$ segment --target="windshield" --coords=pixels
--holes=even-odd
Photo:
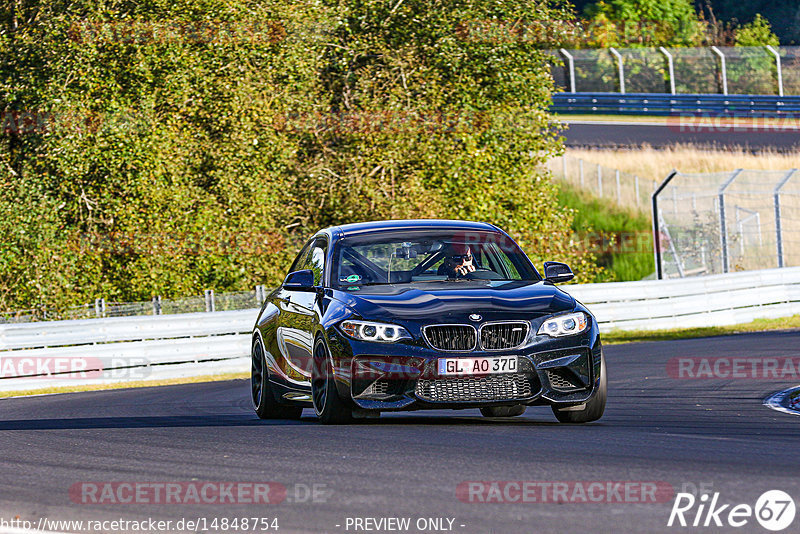
[[[525,255],[514,242],[502,234],[493,232],[464,232],[434,233],[427,231],[419,232],[390,233],[343,239],[339,241],[334,256],[333,286],[342,287],[356,287],[366,285],[380,285],[438,281],[456,282],[466,280],[524,280],[539,281],[540,278]]]

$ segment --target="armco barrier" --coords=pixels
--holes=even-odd
[[[140,316],[11,324],[0,325],[0,391],[30,390],[62,386],[175,378],[248,370],[251,335],[258,309],[154,316]],[[51,366],[68,365],[75,361],[87,372],[80,374],[59,373]]]
[[[621,330],[655,330],[675,328],[739,324],[761,318],[776,318],[800,314],[800,267],[794,267],[665,280],[575,285],[564,287],[577,299],[589,307],[598,320],[602,331]]]
[[[645,93],[554,93],[551,112],[563,114],[596,114],[665,116],[687,114],[723,114],[739,116],[777,116],[791,114],[796,118],[800,115],[800,96],[744,95],[646,93]]]
[[[249,369],[250,336],[257,314],[257,309],[248,310],[155,316],[145,316],[0,325],[0,391],[30,390],[60,386],[202,375]],[[800,314],[800,267],[794,267],[668,280],[575,285],[563,286],[567,291],[590,308],[599,321],[601,331],[641,329],[645,330],[737,324],[760,318],[774,318]],[[77,358],[85,361],[102,363],[103,377],[67,378],[58,374],[36,377],[36,369],[14,375],[8,373],[7,361],[19,362],[22,357],[37,361]]]

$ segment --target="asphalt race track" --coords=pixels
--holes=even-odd
[[[800,131],[796,127],[786,128],[742,128],[738,129],[724,128],[719,129],[671,125],[663,124],[619,121],[607,122],[582,121],[571,122],[565,118],[570,127],[562,133],[566,137],[565,146],[570,147],[620,148],[641,146],[645,143],[657,149],[678,144],[690,144],[695,146],[724,148],[739,147],[753,151],[772,150],[784,152],[800,150]]]
[[[455,490],[463,481],[662,481],[678,491],[701,487],[720,494],[719,502],[752,505],[765,490],[782,489],[800,503],[800,417],[774,411],[761,404],[768,394],[797,384],[800,380],[707,379],[691,380],[669,377],[666,364],[671,358],[694,356],[767,357],[800,356],[800,332],[776,332],[668,342],[608,346],[609,402],[605,417],[597,423],[571,426],[558,424],[548,407],[534,408],[514,420],[483,419],[477,410],[391,414],[353,426],[325,427],[317,424],[309,409],[301,422],[258,421],[249,406],[248,381],[234,381],[0,400],[0,518],[69,519],[261,517],[278,518],[281,532],[367,532],[344,528],[348,517],[410,517],[413,533],[417,518],[454,518],[452,532],[471,533],[616,532],[766,532],[751,518],[747,528],[667,528],[674,496],[655,503],[491,503],[461,502]],[[280,504],[83,504],[70,500],[69,488],[87,482],[276,481],[287,487],[288,499]],[[306,502],[307,490],[317,484],[316,502]],[[788,531],[796,531],[800,513]]]

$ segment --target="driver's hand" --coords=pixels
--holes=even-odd
[[[470,262],[461,266],[456,269],[456,273],[462,276],[464,276],[469,273],[477,271],[474,265]]]

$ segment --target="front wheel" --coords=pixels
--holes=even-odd
[[[260,419],[299,419],[302,414],[302,407],[282,405],[276,402],[270,387],[268,370],[266,364],[265,353],[261,339],[256,337],[253,343],[251,358],[251,398],[256,413]]]
[[[601,353],[600,380],[596,394],[580,408],[571,406],[563,407],[552,406],[553,412],[559,422],[566,423],[584,423],[598,420],[603,415],[605,407],[607,395],[607,382],[605,358]]]
[[[340,424],[352,422],[353,412],[339,397],[334,379],[332,360],[323,338],[318,338],[315,344],[311,384],[313,405],[320,422],[324,424]]]

